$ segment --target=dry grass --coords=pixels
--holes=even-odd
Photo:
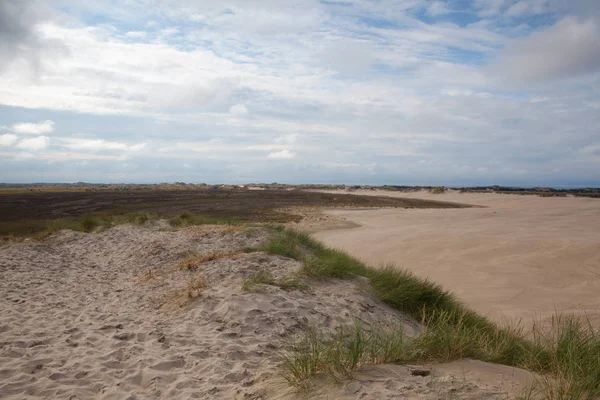
[[[186,292],[188,299],[193,299],[199,297],[204,289],[207,287],[207,282],[202,276],[198,275],[189,280],[187,284]]]
[[[139,275],[138,278],[141,282],[148,283],[158,280],[158,276],[156,272],[151,268],[148,268],[145,272]]]
[[[208,283],[204,277],[198,274],[190,278],[189,278],[184,288],[177,289],[164,296],[152,299],[152,301],[158,309],[165,311],[172,311],[183,308],[193,300],[199,298],[208,286]]]
[[[3,244],[22,242],[25,241],[26,237],[21,236],[9,235],[0,235],[0,245]],[[33,239],[41,241],[46,237],[42,237],[38,239],[35,235]]]
[[[193,271],[197,269],[202,264],[207,262],[225,258],[232,259],[238,258],[243,252],[237,251],[215,251],[205,254],[195,255],[187,258],[182,261],[179,265],[180,269],[185,270]]]

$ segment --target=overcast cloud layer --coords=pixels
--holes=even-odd
[[[2,0],[0,10],[0,182],[149,182],[172,181],[203,182],[255,182],[473,185],[484,184],[600,186],[600,2],[596,0],[329,0],[325,2],[314,0],[134,0],[126,2],[114,0]]]

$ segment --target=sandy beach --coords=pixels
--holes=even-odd
[[[357,190],[351,193],[438,200],[473,204],[482,208],[448,209],[444,210],[424,209],[333,210],[324,212],[349,224],[349,229],[326,229],[313,235],[331,246],[345,250],[363,260],[376,265],[392,263],[440,284],[474,309],[498,321],[506,319],[522,319],[526,326],[535,318],[547,318],[557,311],[588,315],[596,325],[600,322],[600,200],[570,197],[542,197],[486,193],[478,194],[450,191],[444,194],[433,194],[425,191],[408,193],[383,191]]]

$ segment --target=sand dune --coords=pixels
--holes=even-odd
[[[121,225],[99,233],[60,232],[41,242],[7,243],[0,248],[0,397],[8,399],[147,399],[291,399],[299,397],[282,379],[282,350],[308,325],[330,330],[359,321],[395,326],[401,323],[408,338],[421,329],[417,323],[377,300],[364,281],[311,281],[308,292],[288,291],[267,284],[260,293],[242,291],[242,281],[258,271],[269,271],[277,280],[289,276],[301,266],[297,261],[260,252],[251,253],[237,252],[246,247],[258,246],[266,237],[265,231],[205,226],[171,231],[165,222],[154,222],[143,226]],[[413,376],[411,367],[391,365],[365,368],[359,372],[358,381],[345,381],[338,385],[319,381],[310,397],[321,399],[385,399],[390,398],[428,399],[459,395],[466,399],[511,399],[532,377],[518,369],[466,361],[446,365],[426,366],[431,372],[431,376]],[[222,251],[223,257],[205,262],[192,271],[180,268],[177,263],[191,254],[208,254]],[[189,281],[200,277],[206,284],[205,288],[188,296],[186,286]]]
[[[533,317],[546,318],[557,310],[588,315],[600,325],[600,200],[573,197],[559,198],[497,194],[461,194],[455,191],[440,195],[423,192],[410,193],[390,192],[376,192],[365,190],[352,193],[441,200],[484,206],[485,208],[448,209],[443,210],[423,209],[336,210],[325,213],[361,227],[347,229],[325,230],[315,234],[317,238],[334,247],[341,248],[366,261],[375,264],[394,263],[442,285],[476,310],[497,320],[522,318],[528,325]]]

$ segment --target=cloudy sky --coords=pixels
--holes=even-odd
[[[247,182],[482,185],[487,184],[578,186],[600,186],[600,0],[157,0],[0,0],[0,182],[158,182],[167,181],[243,183]]]

